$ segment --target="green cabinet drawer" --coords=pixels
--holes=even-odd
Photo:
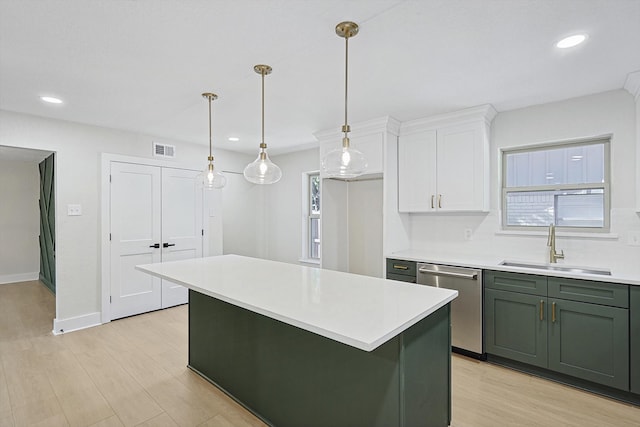
[[[547,315],[548,309],[545,297],[490,289],[485,289],[485,347],[487,353],[503,357],[541,367],[547,367]]]
[[[492,271],[484,271],[484,287],[487,288],[536,295],[547,296],[547,277],[519,273]]]
[[[630,369],[630,387],[632,392],[640,394],[640,286],[630,286]]]
[[[395,259],[387,259],[387,267],[386,271],[388,276],[391,274],[416,277],[416,261],[411,261]]]
[[[627,391],[629,390],[629,309],[548,298],[550,312],[548,337],[549,361],[549,369],[583,379]]]
[[[584,280],[548,277],[548,296],[568,300],[625,308],[629,308],[629,286],[627,285]]]

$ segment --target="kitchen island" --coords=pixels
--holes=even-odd
[[[189,287],[189,367],[220,388],[267,423],[276,426],[408,426],[447,426],[450,420],[451,396],[450,373],[450,323],[449,304],[457,295],[456,291],[415,285],[328,270],[232,255],[137,266],[139,270]]]

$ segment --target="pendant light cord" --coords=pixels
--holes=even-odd
[[[212,121],[211,96],[208,96],[209,106],[209,157],[211,163],[212,153]]]
[[[265,107],[264,98],[265,100],[264,89],[265,69],[263,68],[261,72],[262,88],[262,114],[261,118],[262,122],[262,130],[261,128],[262,134],[262,142],[261,147],[263,151],[266,145],[264,139],[264,135],[265,111]]]
[[[345,103],[345,111],[344,115],[345,119],[343,131],[345,135],[345,139],[347,137],[348,129],[347,111],[348,99],[348,44],[349,36],[348,33],[345,37],[345,93],[344,97]]]

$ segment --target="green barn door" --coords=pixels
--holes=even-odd
[[[54,154],[52,154],[39,164],[40,182],[40,198],[39,202],[40,210],[40,234],[39,238],[40,246],[40,270],[39,279],[55,294],[56,290],[55,279],[55,210],[54,183]]]

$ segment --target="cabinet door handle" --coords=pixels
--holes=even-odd
[[[409,267],[404,265],[400,265],[394,264],[393,267],[394,269],[401,270],[408,270]]]
[[[440,193],[438,196],[438,208],[442,208],[441,199],[442,199],[442,195]]]
[[[544,321],[544,300],[541,300],[540,303],[540,310],[539,312],[541,322],[543,319]]]
[[[552,304],[552,322],[556,323],[556,304],[554,301]]]
[[[431,195],[431,208],[433,209],[435,208],[434,201],[435,195]]]

